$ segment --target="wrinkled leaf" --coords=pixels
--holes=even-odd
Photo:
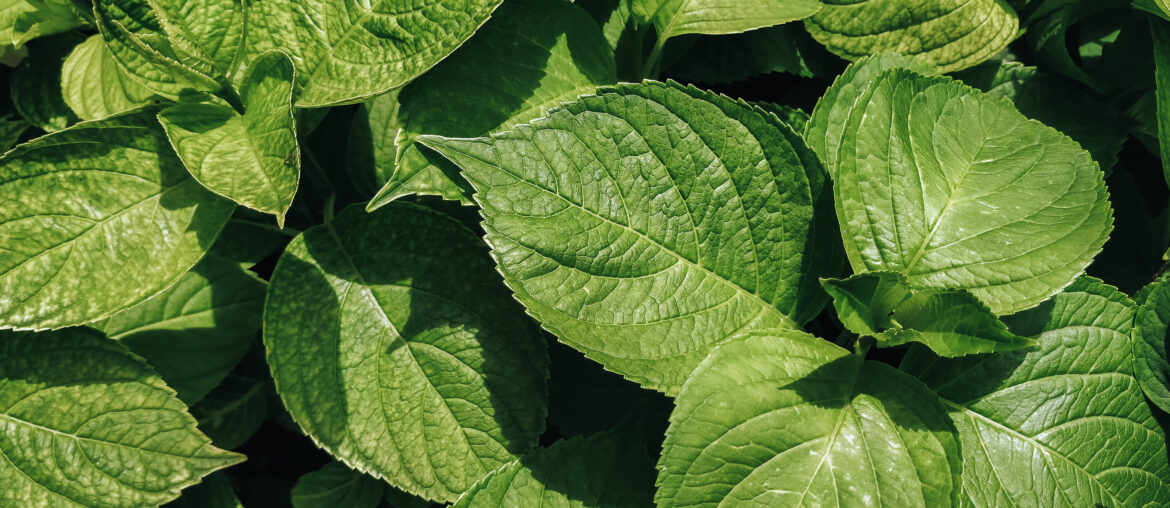
[[[93,35],[73,49],[64,62],[61,72],[61,85],[64,101],[78,117],[84,120],[96,120],[137,108],[150,103],[154,95],[152,91],[133,79],[121,69],[99,35]]]

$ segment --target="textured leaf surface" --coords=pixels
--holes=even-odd
[[[424,152],[413,140],[422,133],[456,137],[482,136],[533,120],[553,106],[596,91],[599,86],[617,83],[613,53],[600,29],[581,8],[566,2],[552,2],[545,0],[520,0],[504,3],[473,39],[425,75],[404,88],[400,94],[396,121],[403,127],[397,138],[396,164],[391,178],[369,205],[371,210],[402,196],[412,194],[430,194],[470,203],[471,189],[451,163],[433,152]]]
[[[465,42],[487,19],[502,0],[448,0],[444,1],[378,0],[363,2],[340,0],[260,0],[249,3],[246,59],[271,50],[287,51],[297,64],[298,106],[309,107],[354,102],[402,86],[429,69]]]
[[[356,508],[374,508],[383,499],[384,483],[374,478],[353,470],[336,461],[328,463],[319,470],[306,474],[299,479],[290,494],[293,508],[333,508],[337,507]]]
[[[208,102],[175,105],[162,111],[158,116],[175,150],[193,176],[207,188],[244,206],[276,215],[278,224],[283,226],[284,219],[296,193],[300,175],[300,155],[292,107],[294,67],[292,61],[282,53],[272,51],[254,60],[249,68],[240,88],[240,96],[246,110],[242,116],[229,106]]]
[[[455,162],[475,187],[494,256],[516,296],[546,328],[605,367],[655,390],[673,393],[714,344],[745,329],[787,326],[803,323],[819,312],[827,298],[816,283],[818,276],[833,271],[835,224],[828,220],[826,179],[815,157],[789,128],[775,121],[774,116],[726,98],[679,85],[648,82],[642,85],[627,85],[565,105],[542,120],[490,138],[470,139],[425,138],[425,142]]]
[[[1015,38],[1019,22],[1013,9],[1001,0],[826,0],[824,8],[805,21],[811,35],[834,53],[849,60],[886,52],[902,53],[933,66],[940,72],[949,72],[963,69],[987,60],[1001,51]]]
[[[167,290],[136,306],[91,325],[113,338],[119,340],[136,354],[146,359],[186,404],[194,404],[222,381],[240,360],[260,329],[265,287],[263,282],[230,261],[209,256]]]
[[[683,34],[731,34],[780,24],[805,18],[821,9],[823,3],[819,0],[786,0],[782,1],[754,0],[631,0],[631,8],[636,18],[643,22],[653,22],[660,40]]]
[[[1167,354],[1168,323],[1170,323],[1170,284],[1166,278],[1162,278],[1143,289],[1145,298],[1137,312],[1134,333],[1134,362],[1137,379],[1143,390],[1152,402],[1164,411],[1170,412],[1170,365]]]
[[[959,431],[963,450],[963,488],[975,506],[1156,506],[1170,496],[1170,473],[1164,436],[1134,378],[1129,352],[1134,303],[1121,293],[1093,279],[1083,278],[1045,304],[1010,318],[1009,324],[1014,332],[1037,339],[1039,349],[949,360],[938,358],[921,349],[910,351],[901,368],[918,377],[942,397]]]
[[[0,158],[0,202],[12,204],[0,208],[0,295],[0,328],[56,328],[98,320],[137,304],[174,284],[203,257],[232,212],[233,204],[209,192],[192,179],[172,151],[155,117],[157,111],[151,109],[83,124],[24,144]]]
[[[0,6],[0,45],[13,45],[20,47],[29,41],[37,38],[56,34],[86,25],[88,14],[80,2],[73,0],[7,0],[4,6]]]
[[[0,502],[6,506],[134,507],[159,504],[177,497],[181,488],[194,484],[205,474],[241,461],[243,456],[217,449],[195,427],[195,420],[187,413],[187,409],[145,363],[122,346],[91,330],[83,328],[44,333],[4,332],[0,342],[0,423]]]
[[[638,426],[626,423],[615,429],[587,437],[578,437],[559,441],[546,448],[541,448],[492,472],[464,494],[454,506],[458,508],[537,506],[554,508],[617,507],[642,507],[651,505],[654,470],[653,462],[639,438]]]
[[[9,83],[12,101],[18,112],[32,124],[48,132],[60,130],[79,120],[62,99],[62,63],[71,50],[82,38],[78,35],[70,33],[43,39],[29,44],[29,55],[13,72]]]
[[[889,271],[903,274],[914,288],[967,289],[999,315],[1033,307],[1073,281],[1098,253],[1112,228],[1112,214],[1101,170],[1086,151],[1055,130],[1022,116],[1011,104],[942,77],[928,78],[904,69],[883,71],[852,107],[838,152],[834,188],[845,248],[855,272]]]
[[[917,381],[882,363],[868,362],[830,343],[795,330],[753,331],[717,346],[691,376],[679,394],[659,463],[657,503],[661,507],[706,506],[881,506],[922,507],[951,506],[959,499],[959,444],[952,425],[937,398]]]
[[[96,120],[127,111],[150,103],[154,93],[133,79],[119,67],[100,35],[93,35],[73,49],[63,64],[61,72],[61,84],[64,100],[76,115],[84,120]]]
[[[273,274],[266,303],[264,336],[277,390],[293,417],[310,436],[347,465],[383,478],[406,491],[437,500],[452,501],[478,479],[532,447],[543,430],[546,405],[547,356],[545,340],[506,293],[479,238],[452,219],[414,205],[395,204],[370,215],[357,207],[349,207],[330,224],[309,229],[290,244]]]

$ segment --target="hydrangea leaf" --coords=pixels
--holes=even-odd
[[[127,111],[149,104],[154,96],[153,92],[133,79],[119,67],[100,35],[93,35],[73,49],[64,61],[61,71],[61,87],[65,102],[76,115],[84,120],[96,120]]]
[[[304,475],[297,481],[291,492],[291,500],[293,508],[332,508],[336,507],[357,508],[374,508],[382,501],[385,484],[372,477],[351,469],[338,462],[334,461],[326,464],[319,469]]]
[[[475,137],[510,128],[542,116],[549,108],[617,82],[613,53],[600,29],[579,6],[568,3],[543,0],[519,0],[503,4],[474,38],[426,74],[405,87],[400,94],[396,122],[402,127],[396,139],[397,151],[390,179],[369,204],[370,211],[404,195],[429,194],[470,203],[471,189],[451,163],[433,152],[423,150],[413,141],[420,134],[434,134],[453,137]]]
[[[809,33],[834,53],[851,61],[864,56],[890,52],[909,55],[936,68],[940,72],[950,72],[970,67],[991,58],[1002,50],[1016,37],[1019,21],[1014,10],[1002,0],[825,0],[825,7],[805,21]]]
[[[80,42],[81,37],[74,33],[68,33],[38,40],[28,44],[29,54],[13,72],[9,84],[12,101],[17,111],[32,124],[48,132],[59,131],[79,120],[62,99],[62,63],[73,47]]]
[[[827,211],[828,186],[816,157],[791,130],[772,115],[732,99],[680,85],[650,82],[623,86],[555,108],[546,118],[485,139],[419,138],[461,167],[464,175],[475,187],[485,220],[486,238],[509,287],[545,327],[610,370],[653,389],[673,394],[714,344],[745,329],[796,326],[820,312],[827,298],[817,285],[817,277],[836,271],[832,214]]]
[[[1129,350],[1134,304],[1126,296],[1094,279],[1083,278],[1041,306],[1008,318],[1012,331],[1038,340],[1038,349],[943,360],[922,349],[913,349],[900,368],[922,380],[941,397],[958,429],[963,451],[963,489],[974,506],[1043,506],[1048,505],[1155,506],[1170,496],[1170,473],[1164,434],[1147,404],[1134,374]]]
[[[1150,20],[1154,45],[1154,53],[1156,69],[1155,88],[1155,95],[1157,118],[1157,129],[1161,158],[1163,162],[1163,171],[1165,180],[1170,184],[1170,21]]]
[[[23,119],[10,114],[0,116],[0,153],[5,152],[9,150],[16,145],[22,134],[31,126],[30,123]]]
[[[830,343],[796,330],[753,331],[717,346],[688,379],[676,401],[660,461],[656,500],[660,508],[722,505],[839,507],[866,506],[931,507],[957,505],[961,470],[958,437],[939,399],[918,381],[884,364],[866,361]]]
[[[247,38],[244,61],[270,50],[281,50],[289,53],[297,64],[298,107],[314,107],[356,102],[404,85],[425,72],[461,45],[486,21],[502,0],[455,0],[419,3],[411,0],[378,0],[363,2],[343,0],[257,0],[249,4]]]
[[[90,24],[92,14],[89,10],[89,3],[76,0],[22,0],[11,3],[19,4],[27,4],[32,10],[25,10],[15,17],[11,26],[11,39],[6,39],[1,42],[7,44],[12,44],[19,48],[31,40],[64,32]],[[0,35],[4,30],[0,29]]]
[[[229,106],[212,102],[178,104],[159,112],[159,119],[179,156],[193,176],[207,188],[244,206],[275,215],[281,227],[298,188],[300,176],[300,155],[292,106],[294,66],[289,57],[279,52],[270,52],[254,60],[246,73],[240,88],[240,96],[246,111],[241,115]]]
[[[19,205],[0,208],[0,281],[0,328],[35,329],[58,328],[102,319],[133,306],[170,287],[204,256],[232,213],[234,204],[209,192],[192,179],[172,151],[155,117],[157,110],[148,109],[83,124],[25,143],[0,158],[0,202]]]
[[[1163,277],[1143,289],[1144,300],[1137,311],[1134,333],[1134,351],[1136,376],[1143,390],[1152,402],[1164,411],[1170,412],[1170,365],[1167,353],[1168,323],[1170,323],[1170,283]]]
[[[585,437],[576,437],[555,442],[547,448],[541,448],[494,471],[481,480],[459,499],[453,508],[535,506],[555,508],[572,508],[628,506],[651,506],[654,465],[641,440],[638,425],[628,421],[615,429]]]
[[[830,77],[840,73],[840,60],[811,38],[800,24],[787,24],[731,35],[695,36],[694,44],[682,55],[667,67],[665,74],[680,80],[707,83],[731,83],[744,81],[759,75],[776,72],[784,72],[803,77],[825,76]]]
[[[872,85],[854,102],[838,151],[834,188],[845,248],[855,272],[886,271],[904,274],[912,287],[924,289],[967,289],[1000,316],[1033,307],[1072,282],[1098,253],[1112,228],[1112,214],[1101,170],[1088,153],[1058,131],[1023,116],[1009,103],[943,77],[925,77],[904,69],[890,69],[879,74]]]
[[[631,0],[631,9],[635,18],[642,23],[653,23],[660,40],[684,34],[732,34],[781,24],[808,17],[822,8],[821,0],[788,0],[782,1],[756,0]]]
[[[396,168],[395,158],[398,151],[396,141],[400,126],[397,117],[399,105],[398,98],[399,89],[378,96],[362,104],[355,114],[348,138],[346,164],[353,186],[368,196],[374,196],[390,179]],[[324,109],[303,109],[299,111],[329,111]]]
[[[234,492],[231,484],[223,473],[215,473],[208,476],[199,484],[184,490],[179,499],[167,504],[164,508],[244,508]]]
[[[121,345],[90,329],[76,328],[54,332],[2,332],[0,343],[0,443],[0,503],[6,506],[129,507],[157,505],[178,497],[180,489],[197,483],[205,475],[243,460],[242,456],[216,448],[197,429],[186,407],[144,362]]]
[[[333,222],[307,230],[288,246],[270,281],[265,310],[264,338],[277,390],[294,419],[319,444],[349,466],[384,479],[403,490],[435,500],[452,502],[478,479],[534,446],[545,425],[547,361],[546,341],[507,294],[480,239],[456,221],[416,205],[395,204],[371,214],[354,205],[344,210]]]
[[[120,341],[136,354],[146,359],[186,404],[194,404],[222,381],[241,359],[260,329],[265,287],[264,283],[232,261],[209,256],[185,275],[173,286],[145,302],[90,325]]]
[[[199,421],[199,427],[212,441],[216,446],[226,449],[234,449],[253,437],[269,414],[270,395],[272,391],[271,383],[266,380],[260,380],[238,374],[230,374],[214,389],[190,409],[191,413]]]

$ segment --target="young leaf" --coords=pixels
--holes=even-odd
[[[1159,147],[1163,166],[1164,179],[1170,184],[1170,21],[1151,19],[1150,23],[1154,45],[1154,52],[1156,71],[1155,93]]]
[[[848,330],[861,335],[876,336],[883,331],[894,326],[891,317],[895,308],[909,298],[913,292],[903,277],[898,274],[886,272],[855,274],[847,279],[822,279],[821,284],[831,297],[838,317]]]
[[[827,1],[825,7],[804,22],[812,36],[837,55],[852,60],[868,55],[890,52],[912,55],[916,60],[930,64],[940,72],[950,72],[970,67],[988,59],[1000,52],[1015,38],[1019,22],[1015,12],[1001,0],[942,0],[927,2],[916,0],[871,0],[849,1]]]
[[[653,23],[660,41],[682,34],[732,34],[781,24],[808,17],[822,8],[821,0],[788,0],[782,1],[756,0],[631,0],[631,9],[639,23]]]
[[[134,507],[159,504],[178,497],[180,489],[197,483],[202,476],[244,460],[242,456],[215,448],[197,429],[186,408],[142,360],[94,330],[76,328],[49,333],[3,332],[0,341],[0,447],[0,484],[0,504],[7,506],[93,506]]]
[[[355,102],[402,86],[429,69],[465,42],[485,21],[502,0],[455,0],[419,3],[409,0],[382,0],[359,2],[344,0],[257,0],[249,4],[245,61],[270,50],[287,51],[297,64],[298,107],[315,107]]]
[[[91,325],[120,341],[150,364],[186,404],[194,404],[222,381],[241,359],[260,329],[265,287],[264,283],[233,262],[209,256],[185,275],[172,287],[144,302]]]
[[[796,326],[818,313],[827,299],[816,283],[818,276],[836,271],[832,216],[827,210],[828,190],[820,164],[795,134],[772,115],[731,99],[679,85],[650,82],[621,86],[550,111],[548,117],[487,139],[418,138],[457,164],[476,189],[490,246],[508,284],[536,318],[564,341],[615,372],[653,389],[673,394],[714,344],[745,329]]]
[[[1170,473],[1164,434],[1151,412],[1134,377],[1130,353],[1130,338],[1134,304],[1126,296],[1094,279],[1083,278],[1041,306],[1008,319],[1013,332],[1036,338],[1039,349],[949,360],[938,358],[922,349],[913,349],[900,367],[923,381],[942,398],[958,429],[963,451],[963,489],[975,506],[1091,505],[1096,506],[1154,506],[1170,496]]]
[[[240,88],[240,96],[246,111],[241,115],[229,106],[211,102],[179,104],[163,110],[158,117],[177,153],[193,176],[207,188],[240,204],[276,216],[278,225],[282,227],[288,210],[296,193],[300,176],[300,156],[292,107],[294,68],[289,57],[279,52],[271,52],[256,58],[248,69]]]
[[[338,462],[334,461],[326,464],[318,470],[304,475],[297,482],[291,492],[291,500],[293,508],[333,508],[337,507],[356,508],[374,508],[381,502],[385,487],[384,483],[372,477],[353,470]]]
[[[657,501],[660,508],[703,505],[814,506],[882,506],[919,507],[954,506],[958,500],[960,473],[959,443],[953,426],[937,397],[914,379],[882,363],[866,361],[830,343],[796,330],[754,331],[717,346],[688,379],[677,399],[659,465]]]
[[[456,221],[416,205],[396,204],[369,215],[356,205],[345,209],[333,222],[307,230],[288,246],[271,279],[265,310],[264,338],[278,393],[298,424],[324,448],[351,467],[384,478],[402,490],[449,503],[481,477],[534,446],[543,429],[546,412],[547,342],[507,295],[480,240]]]
[[[423,133],[455,137],[475,137],[510,128],[541,116],[551,107],[597,90],[599,86],[617,82],[613,53],[600,30],[581,8],[567,2],[551,2],[547,0],[518,0],[503,4],[475,37],[428,73],[404,88],[400,94],[396,121],[401,127],[396,142],[398,148],[393,173],[387,183],[366,207],[371,211],[402,196],[413,194],[430,194],[470,203],[471,188],[449,161],[416,145],[415,138]]]
[[[1170,365],[1167,352],[1168,323],[1170,323],[1170,285],[1164,277],[1144,288],[1145,298],[1137,312],[1134,333],[1134,350],[1136,378],[1149,399],[1162,410],[1170,412]]]
[[[39,40],[29,44],[29,56],[13,71],[10,83],[10,91],[13,104],[18,112],[32,124],[48,132],[60,130],[79,120],[62,99],[62,63],[73,47],[80,42],[81,37],[73,32]]]
[[[65,102],[77,116],[84,120],[96,120],[137,108],[150,103],[154,93],[133,79],[119,67],[100,35],[93,35],[73,49],[64,61],[61,71],[61,87]]]
[[[454,508],[530,506],[567,507],[603,507],[626,506],[635,507],[651,505],[654,465],[641,440],[638,425],[626,423],[614,429],[587,437],[577,437],[559,441],[546,448],[538,449],[495,470],[472,487],[455,503]]]
[[[85,122],[19,146],[0,158],[0,202],[14,205],[0,208],[0,285],[0,328],[36,329],[57,328],[99,320],[133,306],[173,285],[203,257],[231,214],[235,205],[209,192],[193,180],[174,155],[155,117],[157,110],[147,109],[99,121]]]
[[[912,287],[928,289],[967,289],[997,314],[1012,313],[1038,304],[1073,281],[1098,253],[1112,228],[1112,214],[1101,170],[1086,151],[1055,130],[1023,117],[1010,103],[986,95],[945,77],[928,78],[904,69],[890,69],[879,74],[872,85],[853,103],[838,151],[834,188],[845,248],[855,272],[888,271],[904,274]]]

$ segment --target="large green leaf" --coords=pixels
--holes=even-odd
[[[825,0],[826,6],[806,21],[806,26],[813,37],[839,56],[852,60],[863,56],[889,52],[903,53],[936,67],[939,72],[951,72],[972,66],[990,58],[1002,50],[1015,38],[1019,23],[1015,11],[1002,0]]]
[[[73,47],[81,41],[82,37],[73,32],[35,41],[28,45],[29,55],[13,72],[9,83],[12,102],[18,112],[32,124],[46,131],[51,132],[63,129],[78,120],[62,98],[62,64]]]
[[[209,256],[179,280],[174,286],[144,302],[91,325],[116,339],[147,360],[186,404],[194,404],[222,381],[241,359],[260,329],[265,287],[264,283],[231,261]]]
[[[830,343],[796,330],[754,331],[717,346],[691,376],[679,394],[659,463],[658,507],[707,506],[873,506],[928,507],[953,506],[959,498],[960,449],[955,430],[939,400],[919,382],[882,363],[869,362]]]
[[[1164,277],[1143,289],[1144,300],[1137,312],[1134,334],[1134,352],[1136,377],[1143,390],[1152,402],[1164,411],[1170,412],[1170,363],[1168,363],[1167,342],[1170,320],[1170,282]]]
[[[904,274],[913,287],[968,290],[999,315],[1033,307],[1073,281],[1099,252],[1112,228],[1112,214],[1101,170],[1086,151],[1055,130],[1021,115],[1009,102],[988,96],[945,77],[928,78],[902,68],[883,71],[853,105],[837,152],[834,188],[845,248],[855,272],[886,271]]]
[[[99,121],[86,122],[19,146],[0,159],[0,202],[10,204],[0,208],[0,292],[0,328],[37,329],[56,328],[94,321],[133,306],[173,285],[203,257],[231,214],[234,204],[209,192],[192,179],[172,151],[152,108]]]
[[[911,350],[901,368],[921,379],[942,398],[959,431],[963,452],[963,489],[975,506],[1159,506],[1170,496],[1170,472],[1164,434],[1147,404],[1134,374],[1129,350],[1134,303],[1121,293],[1093,279],[1083,278],[1042,306],[1012,317],[1009,324],[1014,332],[1036,338],[1039,349],[949,360],[941,359],[922,349]]]
[[[370,215],[355,205],[345,209],[333,222],[307,230],[287,247],[271,279],[265,310],[264,338],[277,390],[293,417],[310,436],[347,465],[382,478],[406,491],[449,503],[480,478],[534,446],[543,429],[546,410],[547,342],[506,292],[480,239],[456,221],[416,205],[394,204]]]
[[[654,24],[660,41],[681,34],[732,34],[780,24],[808,17],[822,8],[822,0],[631,0],[631,9],[636,19],[643,23],[650,22]]]
[[[30,40],[67,31],[87,24],[87,5],[78,0],[2,0],[0,4],[0,47],[11,46],[21,47]]]
[[[547,118],[486,139],[419,138],[455,162],[474,186],[485,217],[486,238],[510,288],[546,328],[609,369],[653,389],[673,394],[715,343],[746,329],[797,325],[817,314],[827,300],[816,278],[836,271],[835,226],[828,208],[828,186],[818,161],[795,134],[772,115],[725,97],[675,84],[623,85],[553,110]]]
[[[61,87],[65,102],[77,116],[84,120],[96,120],[127,111],[150,103],[154,93],[133,79],[119,67],[100,35],[93,35],[81,44],[77,45],[64,61],[61,71]]]
[[[577,437],[556,442],[547,448],[541,448],[492,472],[467,491],[454,506],[458,508],[489,508],[524,507],[575,508],[642,507],[651,505],[654,465],[641,439],[638,425],[628,422],[612,430],[586,437]]]
[[[245,60],[271,50],[279,50],[289,53],[297,64],[298,106],[309,107],[355,102],[402,86],[429,69],[465,42],[487,19],[502,0],[448,0],[440,2],[419,2],[411,0],[378,0],[359,2],[347,0],[257,0],[249,3],[246,53]]]
[[[416,145],[415,138],[423,133],[455,137],[475,137],[510,128],[542,116],[550,107],[596,91],[599,86],[617,83],[613,53],[599,28],[581,8],[569,3],[544,0],[518,0],[504,4],[474,38],[444,61],[400,92],[396,122],[402,127],[396,141],[398,149],[391,178],[367,207],[372,210],[402,196],[412,194],[431,194],[470,203],[470,188],[449,161]]]
[[[337,507],[356,508],[374,508],[382,501],[385,484],[377,479],[353,470],[340,463],[334,461],[326,464],[318,470],[304,475],[298,479],[290,494],[293,508],[333,508]]]
[[[244,460],[242,456],[215,448],[197,429],[185,406],[139,357],[93,330],[78,328],[48,333],[4,332],[0,338],[0,463],[0,504],[11,506],[90,507],[94,506],[129,507],[156,505],[178,497],[180,489],[198,482],[201,476]]]
[[[177,153],[193,176],[207,188],[240,204],[276,216],[278,225],[282,226],[297,190],[300,176],[300,155],[292,106],[294,67],[289,57],[279,52],[269,52],[254,60],[248,69],[240,87],[240,97],[246,111],[241,116],[231,106],[210,102],[179,104],[159,112],[159,119]]]
[[[1158,137],[1164,175],[1164,179],[1170,184],[1170,22],[1153,18],[1150,22],[1154,44],[1154,53],[1156,69],[1155,90]]]

